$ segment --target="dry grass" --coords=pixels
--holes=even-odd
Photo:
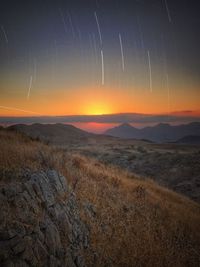
[[[49,146],[37,141],[33,140],[26,136],[16,132],[8,131],[4,130],[0,130],[0,171],[1,177],[0,182],[4,182],[4,179],[8,180],[8,175],[12,179],[17,179],[21,174],[22,170],[28,169],[33,171],[40,170],[45,168],[56,169],[61,169],[63,163],[64,155],[61,151],[53,147],[49,147]]]
[[[80,205],[86,202],[92,203],[96,211],[96,217],[93,218],[82,209],[82,216],[87,223],[91,228],[91,242],[93,250],[99,255],[95,266],[104,266],[105,262],[109,266],[197,266],[200,262],[200,207],[196,204],[189,200],[157,185],[151,181],[147,182],[139,180],[131,175],[116,168],[107,167],[92,160],[89,160],[77,155],[71,158],[70,175],[78,180],[76,187],[76,193],[79,197]],[[92,257],[88,260],[92,263]]]
[[[31,169],[52,168],[56,169],[66,176],[78,198],[80,209],[81,217],[87,224],[90,230],[90,246],[85,252],[85,258],[88,266],[178,266],[200,266],[200,209],[199,205],[182,196],[161,187],[150,181],[143,181],[126,172],[114,167],[108,167],[94,160],[83,157],[77,154],[70,155],[63,151],[40,143],[35,141],[31,141],[27,138],[18,134],[0,131],[0,169],[11,170],[15,169],[19,171],[23,168],[27,168]],[[94,212],[86,208],[87,203],[90,203]],[[5,182],[6,176],[1,181]]]

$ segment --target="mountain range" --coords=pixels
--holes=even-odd
[[[174,126],[165,123],[161,123],[151,127],[147,127],[140,129],[136,128],[129,124],[125,123],[113,128],[109,129],[104,132],[104,134],[122,138],[131,139],[133,138],[138,139],[146,139],[155,142],[175,142],[180,139],[184,138],[187,136],[200,136],[200,123],[198,122],[192,122],[192,123]]]
[[[116,127],[107,130],[101,135],[89,133],[74,126],[69,124],[43,124],[37,123],[29,125],[23,124],[18,124],[7,127],[8,130],[14,130],[25,134],[35,139],[38,139],[47,142],[49,142],[60,145],[67,144],[74,144],[91,141],[95,142],[99,141],[103,138],[111,138],[115,137],[125,139],[135,139],[144,140],[161,143],[168,142],[175,142],[185,144],[199,144],[200,134],[200,122],[193,122],[193,123],[174,126],[168,125],[170,124],[161,123],[151,127],[146,127],[141,129],[133,127],[133,126],[127,123],[124,123]]]

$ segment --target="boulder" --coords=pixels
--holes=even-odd
[[[0,204],[1,208],[0,219],[0,266],[10,266],[14,267],[19,266],[50,266],[55,267],[59,266],[74,267],[80,267],[85,266],[84,259],[82,254],[83,250],[87,248],[89,240],[89,232],[86,226],[82,221],[79,215],[79,210],[75,194],[71,190],[67,183],[67,179],[54,170],[49,170],[32,173],[27,171],[20,179],[6,183],[0,185]]]

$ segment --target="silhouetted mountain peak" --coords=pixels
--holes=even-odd
[[[126,128],[133,128],[133,126],[132,126],[128,123],[123,123],[117,127]]]

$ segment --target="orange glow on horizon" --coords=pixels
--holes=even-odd
[[[178,116],[200,116],[199,104],[199,100],[195,92],[188,95],[186,95],[183,90],[182,98],[179,98],[175,91],[171,93],[170,110],[168,110],[168,105],[166,96],[164,91],[156,89],[151,93],[147,90],[142,90],[139,88],[126,88],[122,89],[103,86],[98,87],[82,88],[77,88],[73,90],[68,90],[64,88],[47,92],[43,95],[37,94],[33,92],[29,100],[20,97],[10,98],[4,96],[0,102],[0,116],[12,116],[10,117],[19,116],[47,116],[82,115],[100,115],[105,114],[128,113],[157,114],[169,114],[171,113]],[[183,112],[173,112],[177,110]]]

